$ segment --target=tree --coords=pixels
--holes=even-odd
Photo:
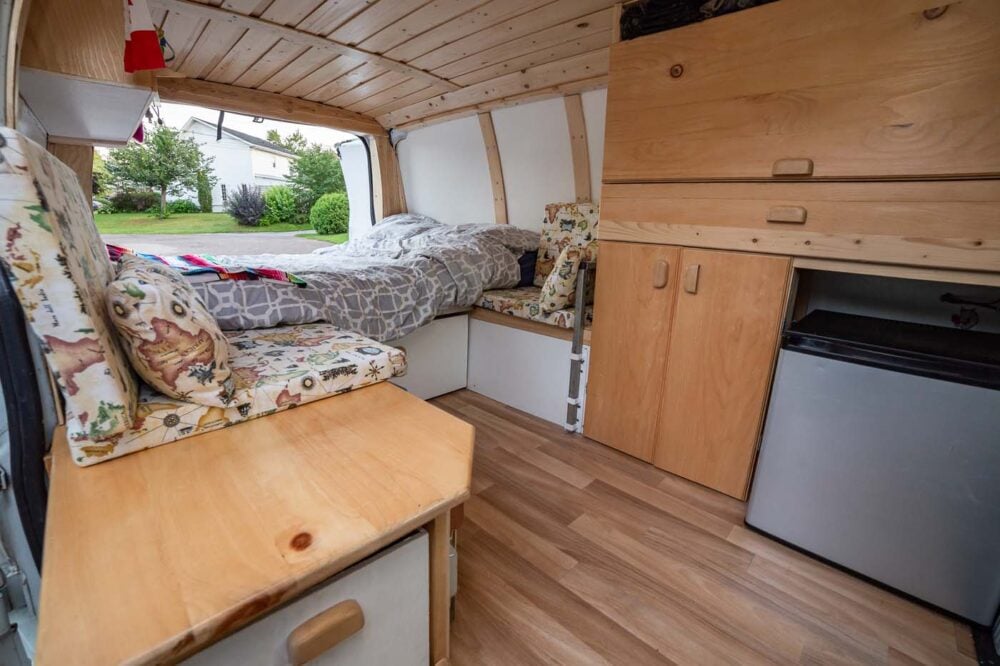
[[[197,177],[197,194],[199,207],[202,213],[211,213],[213,208],[212,185],[210,178],[210,174],[204,170],[199,170]]]
[[[307,216],[312,207],[321,196],[328,193],[346,191],[345,181],[340,161],[335,152],[317,144],[313,144],[301,152],[290,168],[288,178],[299,202],[299,210],[303,216]]]
[[[179,195],[187,191],[197,189],[199,172],[205,173],[210,185],[218,180],[211,174],[211,158],[206,158],[192,138],[185,137],[177,130],[164,126],[159,126],[148,132],[144,143],[130,142],[124,147],[111,151],[106,164],[108,173],[113,183],[119,188],[148,187],[157,190],[160,195],[160,218],[168,215],[166,201],[167,194]]]
[[[306,139],[298,129],[293,132],[286,138],[283,138],[278,130],[272,129],[267,131],[266,135],[266,139],[270,142],[280,146],[297,154],[301,153],[309,147]]]

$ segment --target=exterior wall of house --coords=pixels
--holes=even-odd
[[[193,123],[189,131],[191,136],[199,145],[204,155],[214,158],[213,167],[218,181],[213,188],[213,212],[224,212],[225,208],[223,190],[225,186],[227,194],[232,192],[241,184],[254,184],[254,178],[250,146],[223,133],[221,140],[217,141],[215,129],[198,123]]]
[[[251,166],[254,176],[254,183],[263,190],[276,185],[286,184],[292,161],[289,157],[253,147],[250,147]]]

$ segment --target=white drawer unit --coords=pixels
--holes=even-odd
[[[329,635],[344,635],[359,627],[358,608],[364,619],[361,628],[307,662],[312,666],[426,666],[429,660],[429,544],[426,532],[420,531],[348,569],[305,595],[191,657],[184,663],[190,666],[281,666],[303,662],[293,659],[289,649],[289,638],[294,632],[299,640],[321,645],[326,641],[317,626],[325,623],[322,618],[306,623],[319,616],[339,616],[339,628],[330,628]]]

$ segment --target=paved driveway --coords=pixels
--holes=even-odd
[[[133,235],[123,234],[103,234],[105,242],[129,248],[137,251],[163,255],[192,254],[229,254],[306,253],[321,247],[329,247],[329,243],[297,237],[298,232],[270,232],[252,233],[229,233],[184,235],[168,234]]]

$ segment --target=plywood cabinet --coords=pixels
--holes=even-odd
[[[604,171],[604,182],[770,179],[779,176],[843,179],[971,177],[1000,174],[1000,88],[996,79],[1000,53],[1000,1],[980,0],[946,3],[939,0],[783,0],[715,19],[614,45],[611,51]]]
[[[653,461],[656,466],[735,497],[744,499],[755,453],[778,340],[791,263],[789,258],[708,250],[684,249],[681,254],[681,284],[677,294],[662,392]]]
[[[597,281],[595,299],[596,312],[592,334],[585,435],[648,462],[652,460],[657,416],[666,365],[672,315],[681,249],[669,246],[610,242],[600,242],[600,277]]]
[[[776,350],[791,263],[789,258],[648,244],[601,242],[601,274],[597,284],[585,435],[684,477],[736,497],[745,497]]]

